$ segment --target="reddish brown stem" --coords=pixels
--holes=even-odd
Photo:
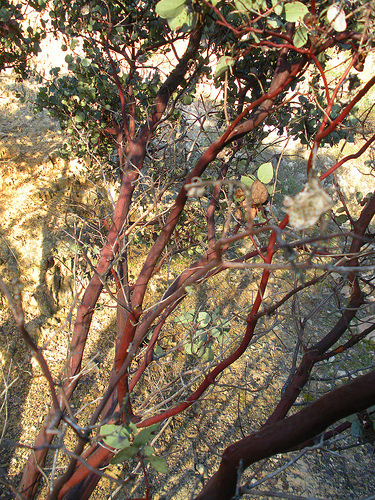
[[[328,136],[331,132],[335,130],[338,125],[342,123],[345,118],[353,108],[362,98],[375,84],[375,77],[372,77],[367,83],[358,93],[348,106],[345,107],[345,108],[336,119],[332,120],[329,126],[325,128],[322,132],[318,133],[315,139],[316,142],[320,142],[323,138]]]
[[[69,399],[79,381],[76,375],[80,372],[83,353],[92,318],[95,305],[103,288],[102,282],[111,266],[119,244],[119,238],[123,229],[134,188],[134,183],[142,166],[147,144],[156,126],[163,114],[170,96],[182,80],[187,70],[189,61],[193,58],[198,47],[202,29],[197,29],[190,35],[190,43],[183,58],[161,87],[155,102],[154,111],[149,117],[147,123],[141,131],[138,140],[131,145],[126,164],[136,167],[132,170],[126,168],[122,176],[122,184],[117,204],[114,211],[113,222],[108,235],[107,242],[101,253],[101,257],[95,274],[87,288],[81,304],[78,309],[71,346],[71,355],[64,385],[65,397]],[[40,476],[39,470],[43,465],[48,451],[46,445],[52,440],[53,434],[46,435],[46,428],[48,427],[50,418],[47,419],[34,445],[40,448],[35,454],[31,454],[24,470],[23,478],[20,485],[20,491],[30,499],[34,496]],[[61,483],[66,482],[75,469],[71,467]],[[113,391],[108,391],[102,402],[103,406]],[[131,317],[136,320],[138,311],[134,311]],[[126,381],[121,396],[121,401],[126,391]],[[129,337],[131,338],[131,328]]]
[[[345,157],[330,168],[320,177],[321,181],[337,170],[340,166],[349,161],[353,159],[359,158],[368,148],[375,140],[375,133],[357,152],[352,154]]]

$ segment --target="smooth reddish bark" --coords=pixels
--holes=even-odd
[[[283,420],[268,426],[228,447],[225,451],[218,471],[207,483],[195,500],[230,500],[235,493],[239,468],[242,470],[259,461],[279,453],[284,453],[309,439],[322,433],[328,426],[349,415],[362,411],[375,404],[375,371],[356,379],[352,382],[340,387],[312,403],[297,413]]]

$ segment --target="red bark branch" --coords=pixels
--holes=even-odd
[[[216,473],[208,482],[195,500],[230,500],[235,493],[238,468],[244,469],[261,460],[277,454],[286,452],[293,448],[318,435],[335,422],[347,416],[364,410],[375,404],[375,372],[371,372],[356,379],[350,383],[338,388],[309,405],[297,413],[283,420],[268,426],[228,447],[224,452],[219,469]]]

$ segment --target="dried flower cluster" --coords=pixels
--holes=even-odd
[[[186,185],[185,188],[187,192],[187,196],[190,198],[191,197],[202,197],[205,191],[205,187],[197,184],[202,182],[201,178],[199,177],[193,177],[191,181],[191,183]]]
[[[290,225],[297,230],[305,229],[314,225],[324,213],[328,211],[332,206],[332,199],[328,194],[321,186],[318,179],[313,177],[309,181],[301,192],[297,194],[294,199],[289,196],[284,197],[284,201],[285,211],[288,212]]]

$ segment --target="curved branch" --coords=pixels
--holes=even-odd
[[[375,371],[356,379],[352,382],[333,391],[307,406],[297,413],[281,421],[275,423],[260,430],[230,446],[224,452],[219,469],[216,473],[208,482],[195,500],[230,500],[235,493],[238,476],[237,471],[239,467],[246,468],[252,464],[279,453],[284,453],[318,435],[335,422],[349,415],[362,411],[375,404]]]

